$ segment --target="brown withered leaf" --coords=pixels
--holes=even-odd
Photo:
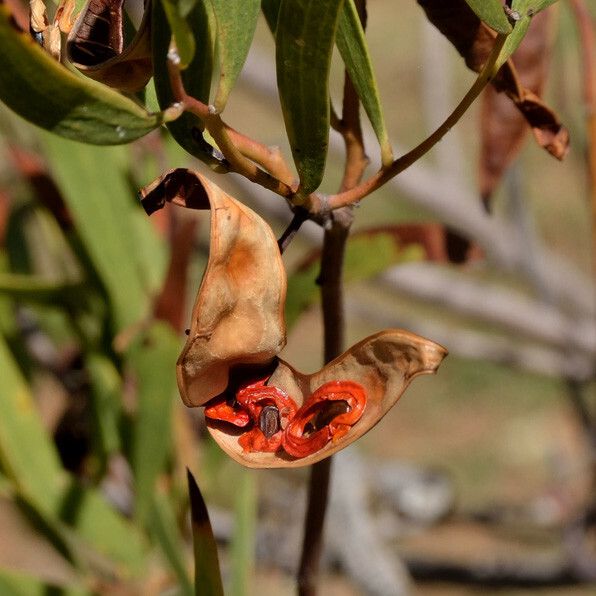
[[[480,195],[487,208],[489,200],[507,168],[519,153],[528,130],[523,115],[503,94],[498,93],[494,87],[487,87],[483,94],[481,106],[481,146],[479,168],[479,179]],[[527,33],[512,58],[520,79],[526,88],[537,96],[542,94],[546,80],[552,47],[553,37],[550,33],[553,11],[542,11],[533,18]]]
[[[267,382],[267,387],[274,387],[286,394],[301,408],[314,393],[326,384],[345,383],[349,385],[357,384],[365,391],[365,404],[361,416],[345,433],[328,441],[319,449],[303,457],[292,457],[281,448],[274,452],[246,451],[240,443],[245,430],[207,418],[208,428],[214,439],[226,453],[243,465],[255,468],[299,467],[313,464],[348,446],[375,426],[397,401],[414,378],[419,375],[435,373],[447,351],[438,344],[403,330],[392,329],[380,332],[361,341],[313,375],[302,374],[280,359],[277,366]],[[324,405],[319,412],[327,423],[337,414],[332,405]]]
[[[463,0],[417,0],[429,19],[452,43],[463,58],[470,69],[479,72],[488,58],[494,44],[495,33],[481,21]],[[524,87],[519,79],[513,59],[508,59],[492,82],[495,89],[507,95],[531,127],[537,142],[557,159],[563,159],[569,149],[569,135],[567,129],[563,126],[558,117],[533,91]]]
[[[139,28],[129,45],[124,48],[123,19],[124,0],[88,0],[68,36],[67,45],[67,55],[70,62],[88,77],[124,92],[133,93],[144,88],[152,75],[150,20],[151,9],[150,0],[146,2],[144,14]]]
[[[270,362],[285,345],[286,337],[283,311],[286,291],[286,275],[275,237],[267,223],[251,210],[225,193],[221,189],[197,172],[186,169],[175,169],[166,173],[141,191],[142,203],[149,214],[169,202],[193,209],[211,209],[210,255],[193,309],[189,337],[177,364],[178,383],[182,398],[187,406],[200,406],[226,390],[230,368],[236,364],[265,364]]]

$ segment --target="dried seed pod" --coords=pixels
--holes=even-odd
[[[415,376],[435,372],[447,351],[434,342],[402,330],[383,331],[360,342],[316,373],[304,375],[276,357],[285,343],[284,307],[286,288],[286,278],[278,247],[270,228],[260,217],[197,173],[185,168],[168,172],[141,191],[142,203],[149,214],[169,202],[195,209],[211,209],[210,255],[193,310],[188,340],[177,363],[178,382],[183,401],[189,406],[204,406],[207,425],[218,444],[238,462],[249,467],[298,467],[312,464],[347,446],[372,428],[395,403]]]
[[[199,406],[224,393],[228,386],[230,368],[239,364],[262,365],[270,363],[286,344],[285,323],[283,311],[286,291],[286,276],[276,240],[268,224],[249,208],[232,198],[206,178],[191,170],[177,169],[168,172],[141,191],[143,205],[149,214],[169,201],[190,208],[211,210],[210,254],[193,310],[188,340],[177,363],[178,384],[184,403],[189,406]]]
[[[281,444],[276,451],[259,449],[260,443],[255,440],[258,433],[265,436],[258,420],[251,416],[253,424],[245,430],[232,424],[207,418],[207,425],[216,442],[234,459],[245,466],[259,468],[298,467],[312,464],[346,447],[373,427],[397,401],[413,378],[421,374],[434,374],[447,351],[438,344],[403,330],[388,330],[376,334],[360,342],[319,371],[311,375],[304,375],[280,359],[265,385],[272,393],[276,391],[291,398],[296,404],[297,410],[294,415],[289,414],[287,426],[280,425]],[[251,432],[251,440],[244,438]]]
[[[144,88],[152,75],[150,20],[151,9],[150,0],[146,2],[145,11],[139,29],[129,45],[124,48],[123,21],[123,12],[124,0],[88,0],[67,37],[67,56],[74,66],[87,76],[123,92],[134,93]]]

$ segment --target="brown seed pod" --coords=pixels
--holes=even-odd
[[[278,247],[270,228],[259,216],[193,170],[177,169],[168,172],[141,191],[142,202],[148,214],[170,202],[190,208],[211,210],[210,255],[193,310],[188,340],[177,362],[177,377],[182,398],[187,406],[204,406],[207,425],[216,442],[236,461],[251,468],[296,467],[312,464],[347,446],[371,429],[396,402],[415,376],[435,372],[447,352],[438,344],[403,330],[389,330],[378,333],[360,342],[316,373],[309,375],[302,374],[277,357],[285,343],[285,325],[283,313],[286,290],[286,277]]]
[[[129,45],[124,48],[123,23],[123,12],[124,0],[88,0],[78,17],[67,38],[67,55],[70,62],[86,76],[124,92],[133,93],[144,88],[152,75],[150,20],[151,9],[150,0],[146,2],[145,11],[139,29]]]
[[[282,433],[281,447],[271,450],[270,445],[276,446],[280,442],[268,443],[258,420],[244,426],[206,416],[208,428],[217,443],[234,459],[245,466],[259,468],[298,467],[312,464],[346,447],[371,429],[391,409],[415,376],[435,373],[447,351],[438,344],[403,330],[387,330],[364,339],[319,371],[311,375],[303,375],[281,360],[265,382],[253,384],[260,392],[263,386],[274,389],[295,402],[298,410],[283,428],[277,430]],[[237,394],[243,397],[236,402],[236,412],[229,420],[238,415],[246,399],[242,390]],[[256,439],[260,431],[263,435],[260,442]],[[262,450],[254,450],[254,445],[259,445]],[[243,439],[250,432],[250,441]],[[280,403],[272,399],[269,405]]]
[[[286,337],[283,311],[286,292],[286,276],[276,240],[269,225],[250,209],[224,192],[206,178],[192,170],[176,169],[168,172],[141,191],[142,202],[149,214],[169,202],[195,209],[211,209],[211,216],[209,260],[194,305],[188,340],[177,362],[178,385],[184,402],[187,406],[200,406],[227,390],[230,367],[237,365],[262,365],[270,363],[285,345]]]

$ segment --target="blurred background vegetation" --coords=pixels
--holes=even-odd
[[[191,158],[162,129],[126,147],[96,148],[61,139],[37,130],[0,106],[0,538],[0,594],[192,594],[192,557],[185,468],[192,470],[206,499],[220,547],[224,580],[230,594],[292,594],[304,505],[303,471],[245,471],[213,445],[198,414],[183,407],[176,393],[175,364],[208,251],[208,218],[167,210],[148,218],[140,207],[135,192],[168,168],[189,166],[216,177]],[[329,523],[328,569],[322,594],[384,593],[383,585],[368,577],[377,564],[388,563],[387,581],[402,581],[407,571],[422,578],[430,561],[465,567],[504,564],[554,569],[569,543],[568,527],[590,499],[591,466],[590,445],[568,392],[578,387],[593,407],[595,382],[579,383],[559,365],[569,356],[564,346],[549,349],[558,359],[520,357],[518,348],[537,349],[543,346],[488,316],[474,316],[443,301],[416,295],[386,273],[428,271],[421,246],[396,246],[390,235],[356,236],[348,253],[348,345],[386,326],[402,326],[443,342],[452,352],[436,377],[420,379],[377,427],[338,460]],[[585,163],[586,133],[582,106],[579,50],[575,24],[566,3],[560,3],[555,48],[546,96],[571,132],[572,150],[563,163],[556,162],[529,139],[495,198],[495,220],[520,232],[541,267],[549,268],[552,255],[563,260],[563,267],[589,280],[592,266],[589,194]],[[369,1],[368,37],[390,132],[402,148],[414,146],[447,115],[474,79],[447,42],[427,23],[415,2]],[[356,214],[355,233],[376,226],[439,221],[437,212],[420,206],[425,187],[446,204],[476,201],[479,109],[475,106],[439,146],[418,164],[410,183],[390,185],[363,201]],[[315,280],[319,229],[308,223],[284,256],[290,278],[287,317],[292,324],[284,357],[302,371],[320,368],[322,339]],[[259,23],[255,46],[226,110],[230,125],[290,155],[275,90],[274,46],[264,22]],[[467,282],[488,292],[511,291],[540,305],[553,304],[530,259],[525,269],[509,270],[497,261],[477,261],[462,268],[441,264],[441,283]],[[279,234],[292,215],[279,198],[227,176],[214,181],[261,213]],[[490,594],[490,588],[464,587],[442,580],[414,584],[413,594]],[[343,167],[341,152],[332,150],[323,192],[336,189]],[[589,594],[595,587],[544,587],[536,593]],[[348,552],[373,539],[377,549],[355,562]],[[334,62],[335,98],[340,98],[342,64]],[[340,498],[344,486],[355,493],[353,502]],[[478,337],[493,341],[485,351]]]

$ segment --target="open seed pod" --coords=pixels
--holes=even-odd
[[[177,379],[182,399],[187,406],[200,406],[224,392],[229,384],[229,369],[237,365],[262,365],[271,363],[286,343],[284,312],[286,276],[276,240],[268,224],[249,208],[232,198],[207,179],[194,171],[186,169],[175,169],[166,173],[140,192],[145,211],[151,213],[170,202],[189,208],[211,210],[210,245],[209,259],[194,305],[188,340],[177,362]]]
[[[298,467],[312,464],[342,449],[370,430],[398,400],[413,378],[418,375],[435,373],[447,351],[438,344],[403,330],[387,330],[369,337],[355,345],[321,370],[311,375],[302,374],[280,359],[267,370],[255,371],[252,376],[236,385],[207,405],[205,412],[208,428],[217,443],[234,459],[245,466],[259,468]]]
[[[124,48],[124,17],[123,12],[124,0],[87,0],[67,38],[67,56],[69,61],[86,76],[124,92],[133,93],[144,88],[152,75],[150,20],[150,0],[146,0],[144,14],[139,28],[130,44]]]
[[[285,326],[283,312],[286,290],[286,278],[278,247],[270,227],[257,215],[193,170],[177,169],[168,172],[141,191],[142,203],[149,214],[170,202],[192,209],[211,209],[210,255],[193,310],[189,338],[177,362],[178,383],[183,401],[189,406],[204,406],[207,425],[216,442],[235,460],[249,467],[297,467],[312,464],[347,446],[371,429],[396,402],[414,377],[435,372],[447,351],[438,344],[403,330],[389,330],[378,333],[360,342],[316,373],[309,375],[302,374],[277,357],[285,343]]]

